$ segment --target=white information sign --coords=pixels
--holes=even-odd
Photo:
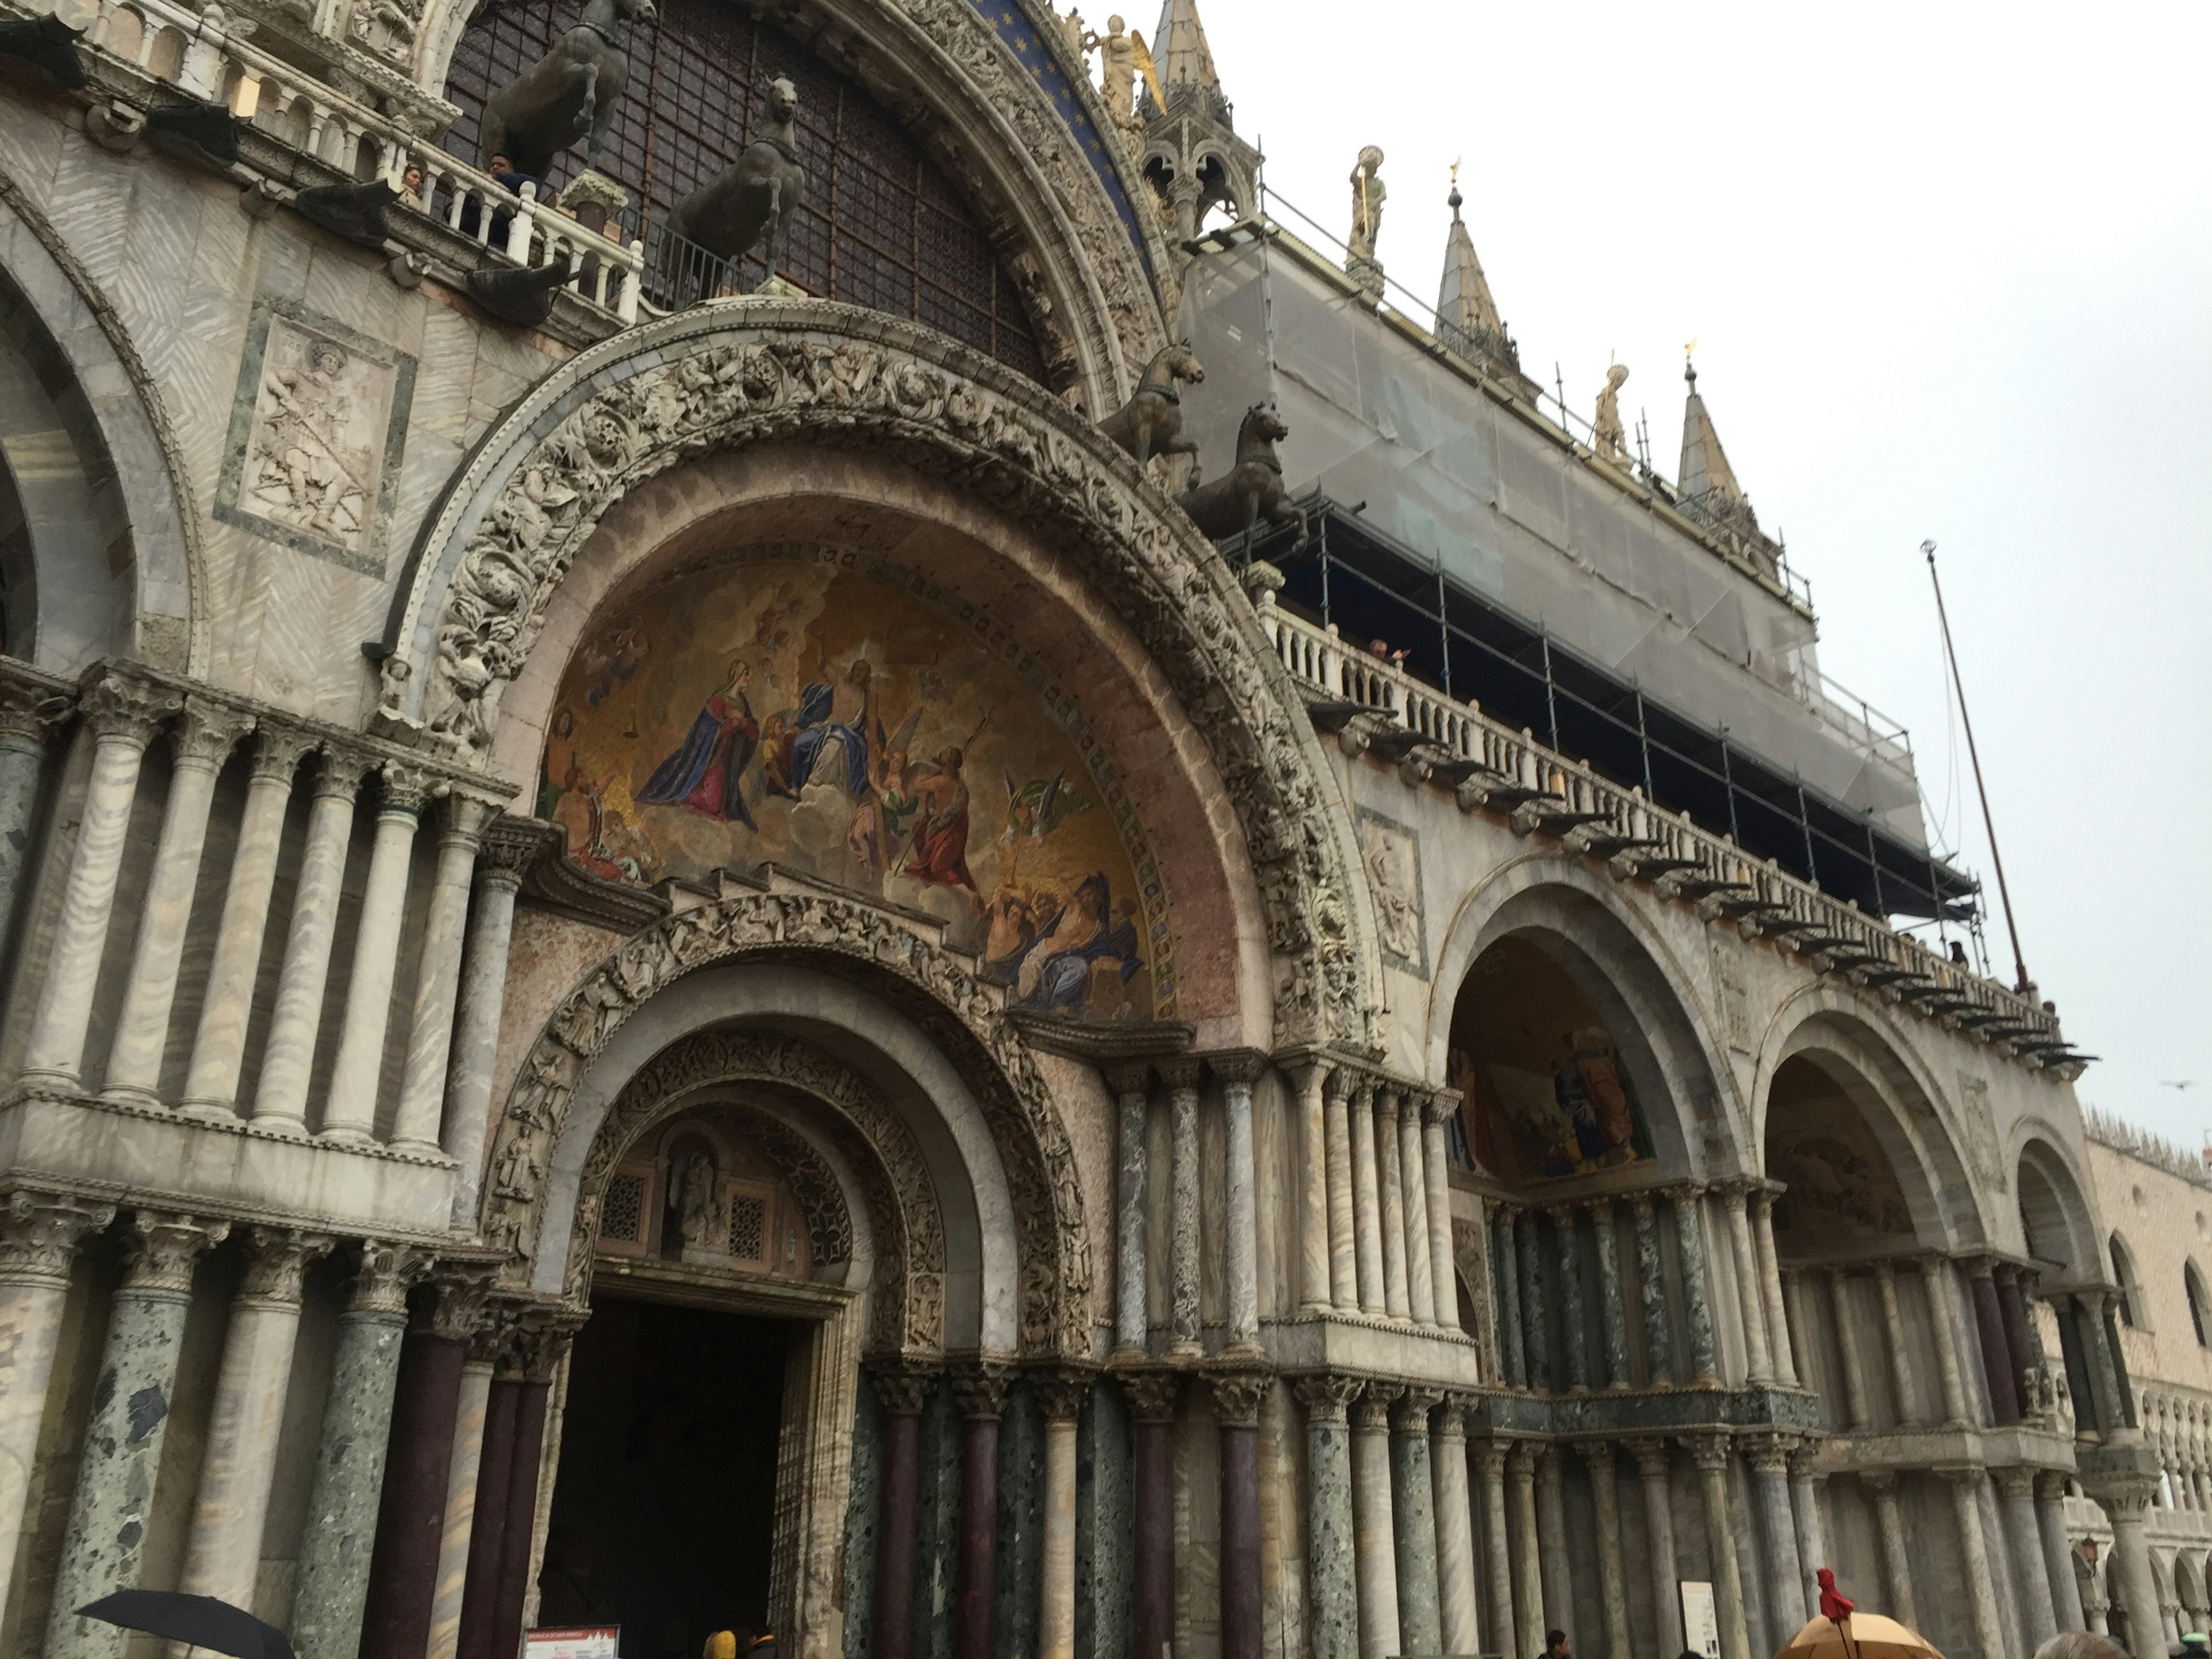
[[[598,1626],[594,1627],[555,1627],[532,1629],[525,1632],[523,1659],[618,1659],[620,1626]]]
[[[1709,1659],[1719,1659],[1721,1649],[1713,1587],[1709,1581],[1679,1581],[1686,1651]]]

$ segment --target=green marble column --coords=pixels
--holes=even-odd
[[[1300,1378],[1294,1389],[1306,1411],[1308,1439],[1309,1555],[1308,1616],[1312,1659],[1358,1659],[1359,1645],[1348,1405],[1363,1386],[1355,1379],[1320,1375]]]
[[[1119,1388],[1103,1380],[1090,1386],[1078,1423],[1075,1659],[1129,1659],[1129,1613],[1133,1599],[1133,1462],[1127,1407]]]
[[[1033,1390],[1026,1379],[1018,1379],[1009,1387],[1000,1423],[998,1450],[997,1534],[994,1588],[993,1659],[1037,1659],[1037,1636],[1042,1565],[1044,1443],[1042,1420]]]
[[[1705,1263],[1701,1221],[1701,1188],[1692,1183],[1671,1188],[1682,1271],[1693,1382],[1710,1384],[1718,1380],[1717,1363]]]
[[[1429,1412],[1443,1399],[1441,1390],[1411,1389],[1394,1405],[1391,1462],[1401,1652],[1413,1656],[1442,1652],[1436,1525],[1429,1434]]]
[[[354,1659],[359,1645],[406,1311],[407,1287],[427,1264],[417,1252],[365,1240],[349,1307],[343,1317],[313,1474],[293,1607],[291,1639],[301,1659]]]
[[[850,1483],[845,1533],[843,1601],[845,1610],[842,1659],[871,1659],[872,1650],[874,1591],[882,1502],[882,1411],[868,1377],[865,1373],[856,1395],[851,1449]]]
[[[959,1536],[961,1479],[960,1462],[961,1425],[950,1386],[939,1378],[922,1411],[919,1423],[917,1467],[917,1516],[911,1659],[951,1659]]]

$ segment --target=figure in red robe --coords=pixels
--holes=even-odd
[[[1816,1577],[1819,1587],[1819,1604],[1821,1615],[1836,1624],[1848,1620],[1854,1610],[1854,1602],[1838,1593],[1832,1571],[1824,1567],[1817,1570]]]
[[[917,781],[914,793],[926,807],[915,829],[905,875],[928,884],[952,886],[965,892],[980,905],[981,899],[966,866],[965,853],[969,830],[969,793],[962,777],[964,755],[959,747],[949,747],[938,755],[935,770]]]

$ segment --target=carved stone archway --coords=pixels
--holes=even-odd
[[[882,314],[833,304],[755,299],[714,303],[625,333],[581,355],[532,390],[487,437],[425,532],[395,606],[380,719],[413,725],[483,764],[489,751],[503,690],[525,669],[562,579],[609,509],[641,484],[688,459],[773,441],[864,447],[960,487],[1062,548],[1137,635],[1208,749],[1255,867],[1276,970],[1275,1041],[1369,1041],[1365,901],[1344,813],[1329,810],[1319,783],[1324,763],[1296,695],[1220,556],[1113,445],[1036,386],[940,335]]]

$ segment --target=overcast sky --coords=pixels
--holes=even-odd
[[[1711,3],[1442,5],[1429,0],[1199,0],[1239,132],[1265,143],[1270,187],[1340,233],[1358,148],[1379,143],[1390,194],[1379,251],[1391,276],[1432,299],[1442,261],[1449,163],[1461,158],[1465,218],[1527,370],[1548,384],[1555,362],[1585,416],[1613,353],[1632,368],[1623,414],[1648,410],[1656,460],[1671,477],[1680,449],[1683,343],[1695,337],[1701,386],[1739,479],[1815,592],[1824,670],[1911,729],[1931,814],[1990,891],[1992,962],[2011,971],[1962,740],[1950,735],[1935,611],[1919,543],[1935,539],[2027,963],[2076,1047],[2102,1056],[2077,1085],[2081,1097],[2197,1147],[2212,1131],[2212,131],[2202,77],[2212,54],[2212,6],[2120,3],[2087,8],[1882,3],[1820,8]]]

